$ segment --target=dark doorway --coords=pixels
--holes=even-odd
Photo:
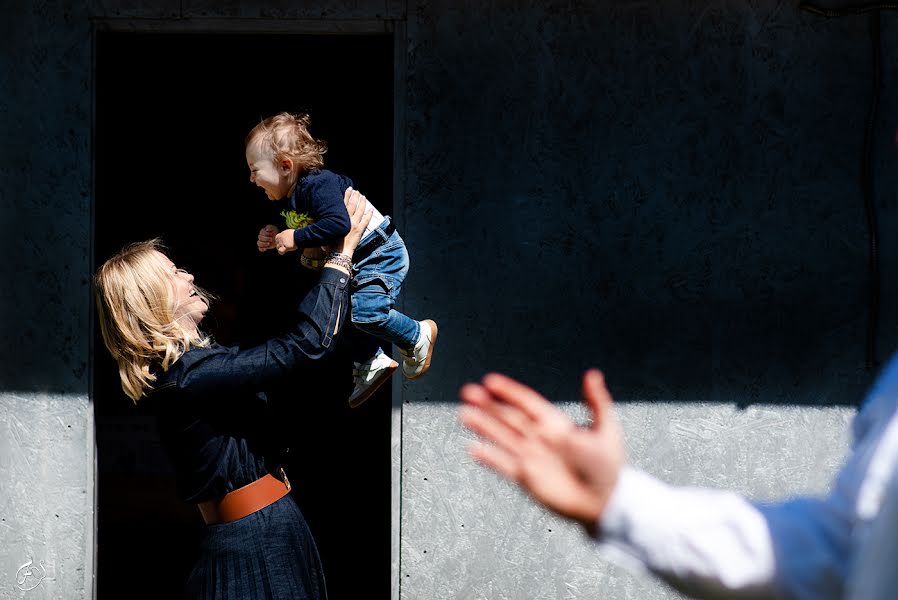
[[[329,143],[325,167],[347,175],[384,214],[391,214],[393,103],[392,36],[386,35],[151,34],[100,32],[96,48],[96,150],[95,260],[98,265],[127,242],[162,237],[175,263],[193,272],[196,282],[219,297],[203,325],[220,343],[251,343],[276,329],[286,283],[277,255],[256,251],[255,238],[269,207],[262,191],[250,183],[242,146],[246,133],[263,117],[284,110],[311,114],[313,134]],[[288,423],[292,435],[290,472],[295,496],[317,540],[332,599],[388,597],[390,587],[390,389],[386,385],[361,408],[352,411],[345,403],[352,384],[347,355],[339,353],[299,385]],[[98,513],[97,586],[99,598],[175,597],[189,570],[203,525],[196,508],[180,503],[174,491],[170,467],[156,440],[153,424],[120,390],[116,369],[95,329],[94,388],[98,453]],[[297,267],[296,278],[308,277]]]

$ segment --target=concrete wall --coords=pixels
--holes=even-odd
[[[548,2],[513,9],[506,3],[422,2],[410,7],[408,31],[408,156],[404,231],[416,261],[405,295],[409,313],[434,316],[444,329],[431,376],[405,388],[403,409],[401,586],[403,598],[668,598],[676,595],[657,584],[631,577],[597,559],[586,541],[466,459],[453,405],[458,384],[494,369],[511,373],[560,401],[576,400],[580,373],[589,366],[603,367],[621,407],[632,461],[671,481],[734,488],[761,500],[824,490],[846,447],[845,428],[852,408],[823,408],[858,402],[873,373],[866,369],[867,237],[859,180],[862,145],[874,74],[867,18],[826,19],[802,12],[792,2],[682,3]],[[875,130],[878,209],[883,233],[894,223],[896,96],[895,16],[883,19],[885,86]],[[881,245],[884,285],[878,347],[883,358],[895,345],[895,246],[888,236]]]
[[[652,582],[620,571],[597,558],[577,532],[534,507],[514,489],[471,463],[462,452],[468,436],[455,422],[458,385],[495,369],[520,377],[560,402],[575,401],[579,374],[590,365],[604,368],[620,405],[632,461],[674,482],[733,487],[760,499],[823,490],[846,449],[845,426],[875,371],[867,368],[867,230],[858,178],[873,75],[868,18],[825,19],[799,10],[795,2],[531,3],[429,2],[130,2],[112,0],[74,7],[62,2],[13,3],[0,9],[0,121],[7,136],[0,149],[0,192],[3,262],[0,418],[0,598],[89,598],[92,594],[94,452],[90,384],[92,18],[178,29],[352,30],[352,23],[390,23],[398,33],[397,218],[412,254],[412,270],[403,294],[407,313],[438,320],[442,331],[432,372],[421,381],[397,386],[394,425],[396,505],[394,598],[673,598],[675,594]],[[874,146],[879,229],[888,233],[895,221],[897,95],[894,16],[883,16],[884,84]],[[877,357],[886,358],[896,344],[896,242],[881,237],[882,292]]]
[[[93,416],[89,398],[90,304],[88,278],[91,268],[91,35],[87,17],[58,3],[5,3],[0,20],[0,129],[3,133],[0,148],[0,218],[2,254],[0,304],[0,471],[0,598],[90,598],[93,574],[94,441]]]

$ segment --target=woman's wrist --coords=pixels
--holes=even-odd
[[[353,264],[350,256],[346,254],[335,252],[331,252],[324,258],[324,266],[335,268],[348,274],[352,273]]]

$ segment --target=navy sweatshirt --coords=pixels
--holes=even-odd
[[[344,202],[344,191],[352,185],[352,180],[345,176],[334,173],[328,170],[316,170],[308,173],[299,179],[291,197],[276,202],[275,207],[282,229],[287,228],[285,219],[279,212],[292,210],[298,213],[306,213],[316,221],[312,224],[294,231],[294,239],[298,248],[318,247],[331,244],[342,238],[350,231],[351,223]]]

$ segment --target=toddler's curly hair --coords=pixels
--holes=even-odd
[[[264,119],[250,131],[245,140],[245,147],[258,139],[261,143],[269,145],[274,152],[276,163],[286,159],[292,159],[294,166],[294,173],[298,174],[322,168],[324,164],[323,156],[327,150],[326,143],[313,137],[309,130],[311,119],[307,113],[296,113],[283,112]]]

